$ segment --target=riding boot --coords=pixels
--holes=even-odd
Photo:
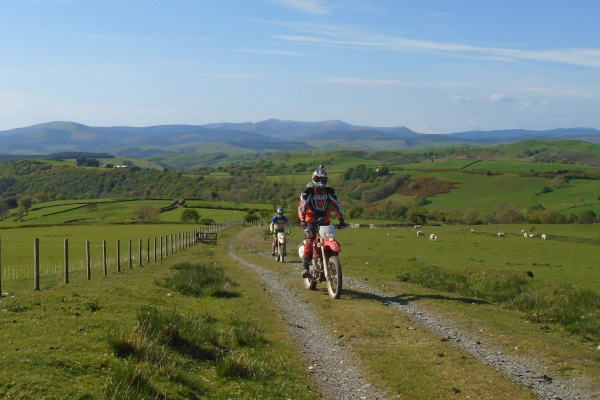
[[[273,243],[272,248],[272,256],[275,256],[275,246]]]
[[[312,261],[308,258],[304,257],[302,259],[302,269],[303,267],[302,273],[302,277],[304,278],[309,277],[309,271],[310,261]]]

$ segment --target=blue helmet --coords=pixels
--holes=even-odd
[[[322,188],[326,186],[328,178],[327,174],[325,170],[321,168],[319,168],[313,172],[312,178],[312,182],[315,187]]]

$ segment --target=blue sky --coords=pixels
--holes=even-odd
[[[355,125],[384,126],[405,126],[420,132],[450,133],[459,131],[518,128],[539,130],[563,127],[600,127],[600,7],[597,0],[528,0],[41,0],[3,0],[0,9],[0,131],[52,121],[72,121],[93,126],[145,126],[169,124],[204,124],[222,122],[257,122],[269,119],[304,121],[342,120]]]

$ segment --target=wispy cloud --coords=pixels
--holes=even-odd
[[[335,78],[331,78],[319,80],[320,82],[338,85],[377,89],[378,88],[383,88],[387,89],[396,88],[412,88],[427,89],[456,88],[470,86],[465,84],[444,82],[440,83],[430,82],[425,83],[420,82],[396,80],[374,79],[350,78],[341,78],[337,77]]]
[[[313,15],[325,15],[331,13],[331,7],[324,4],[323,0],[269,0],[269,2],[277,4],[305,13]]]
[[[277,55],[289,56],[304,57],[311,57],[312,55],[305,53],[294,52],[282,50],[269,50],[247,49],[232,49],[231,52],[246,53],[254,54]]]
[[[200,73],[199,76],[206,77],[216,78],[233,79],[262,79],[266,77],[261,75],[244,74],[222,73]]]
[[[297,35],[289,34],[284,34],[276,36],[279,40],[307,45],[330,47],[337,47],[394,51],[425,51],[449,53],[464,57],[513,62],[526,60],[570,64],[589,67],[600,67],[600,48],[576,48],[541,50],[527,50],[515,48],[489,47],[477,46],[461,43],[447,43],[438,41],[422,40],[396,36],[375,34],[367,32],[361,32],[339,26],[329,25],[293,24],[288,27],[302,33]]]

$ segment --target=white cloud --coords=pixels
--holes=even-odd
[[[222,73],[202,73],[197,75],[199,75],[199,76],[215,78],[236,79],[260,79],[265,78],[265,76],[248,74],[244,74]]]
[[[358,31],[334,25],[293,24],[288,26],[304,34],[300,35],[283,35],[275,36],[279,39],[290,42],[319,46],[385,50],[392,51],[427,51],[449,53],[467,58],[508,62],[516,62],[526,60],[568,64],[591,67],[600,67],[600,49],[594,48],[574,48],[547,50],[525,50],[512,48],[484,47],[461,43],[446,43],[438,41],[423,40]]]
[[[333,78],[323,79],[319,81],[331,84],[369,88],[414,88],[437,89],[459,88],[471,85],[467,85],[451,82],[453,83],[441,82],[443,83],[430,82],[424,83],[420,82],[396,80],[373,79],[353,78],[342,78],[337,77]]]
[[[303,57],[311,57],[311,55],[306,53],[293,52],[289,51],[281,50],[264,50],[244,49],[234,49],[230,52],[246,53],[253,54],[276,55],[290,56]]]
[[[513,100],[509,98],[503,94],[499,93],[500,94],[495,94],[489,97],[488,100],[488,101],[493,102],[509,102]]]
[[[519,109],[521,110],[525,110],[529,109],[532,105],[531,101],[523,101],[519,103]]]
[[[271,3],[275,3],[304,13],[315,15],[325,15],[331,13],[331,7],[327,6],[320,0],[270,0]]]
[[[450,100],[454,103],[471,103],[472,101],[470,98],[462,96],[455,96]]]

